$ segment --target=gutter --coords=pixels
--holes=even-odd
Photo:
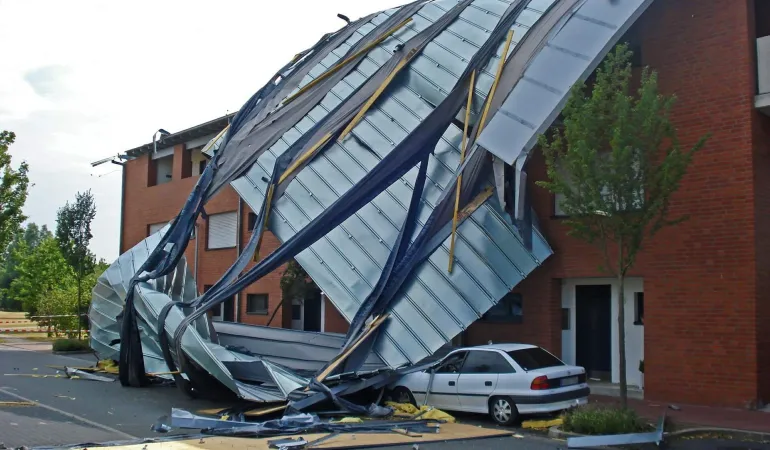
[[[238,206],[236,218],[237,224],[236,249],[236,260],[238,259],[241,253],[243,226],[242,222],[243,206],[243,199],[238,195]],[[240,304],[243,293],[242,291],[237,293],[234,300],[234,322],[240,322]]]

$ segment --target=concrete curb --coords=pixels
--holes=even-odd
[[[770,441],[770,433],[743,430],[728,428],[706,427],[697,427],[664,433],[664,438],[674,438],[703,433],[722,433],[731,435],[749,440],[755,440]],[[561,430],[559,426],[554,426],[548,429],[548,438],[555,439],[565,440],[570,437],[577,437],[586,435]]]
[[[57,355],[74,355],[89,354],[93,354],[94,352],[90,350],[88,351],[51,351],[52,354]]]
[[[565,440],[569,437],[575,437],[584,436],[586,435],[571,432],[567,432],[560,429],[560,426],[557,425],[549,428],[548,433],[548,437],[552,439],[558,439]]]
[[[697,427],[693,428],[688,428],[681,430],[664,433],[665,437],[670,438],[681,437],[695,434],[706,433],[721,433],[728,434],[749,439],[758,439],[770,441],[770,433],[744,430],[729,428],[707,427]]]

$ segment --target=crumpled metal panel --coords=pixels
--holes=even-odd
[[[220,345],[238,351],[258,356],[268,361],[299,371],[309,371],[314,372],[319,370],[337,355],[344,342],[344,335],[336,333],[325,333],[309,332],[272,327],[256,326],[230,322],[214,322],[213,325]],[[384,364],[376,355],[371,354],[361,368],[362,372],[383,368]]]
[[[522,77],[507,96],[500,109],[491,119],[479,138],[478,144],[510,165],[516,162],[520,168],[537,140],[538,135],[543,133],[558,115],[568,99],[569,90],[577,81],[585,79],[598,65],[609,50],[652,2],[652,0],[621,0],[617,1],[583,1],[568,15],[562,19],[562,23],[548,38],[546,44],[530,62]]]
[[[349,189],[417,126],[449,92],[473,55],[484,42],[511,1],[476,0],[460,14],[460,18],[440,33],[391,85],[391,89],[369,111],[348,137],[327,150],[298,173],[272,210],[268,227],[282,241],[287,240]],[[375,352],[390,368],[418,362],[435,351],[480,317],[552,253],[540,233],[535,233],[535,251],[527,252],[518,233],[494,201],[489,200],[458,228],[454,273],[448,274],[448,239],[418,268],[389,308],[391,316],[374,347]],[[338,227],[300,254],[296,258],[345,318],[350,321],[377,281],[404,220],[417,172],[416,168]],[[394,46],[407,40],[430,25],[457,4],[457,0],[437,0],[425,4],[413,18],[412,23],[369,52],[368,57],[254,164],[245,176],[231,184],[254,211],[260,208],[276,158],[377,70],[389,57]],[[451,183],[459,163],[460,129],[453,125],[446,132],[429,160],[428,175],[414,237],[420,230],[444,191]],[[554,0],[532,0],[514,25],[515,37],[511,51]],[[477,77],[472,115],[476,116],[490,88],[503,46],[501,42],[496,54]],[[319,76],[330,64],[310,71],[309,76]]]
[[[272,362],[253,356],[229,350],[213,341],[209,331],[208,317],[204,315],[186,330],[182,338],[182,348],[187,356],[225,386],[244,399],[265,402],[272,402],[285,400],[289,392],[308,383],[310,379],[299,376]],[[109,345],[119,338],[120,325],[116,318],[122,310],[130,280],[168,229],[169,225],[147,238],[122,255],[100,276],[94,289],[89,314],[91,325],[91,345],[100,359],[119,360],[119,344]],[[138,317],[145,369],[148,373],[169,371],[162,355],[157,330],[158,316],[163,307],[170,302],[189,302],[197,296],[196,287],[184,257],[176,269],[165,277],[139,284],[136,288],[134,302]],[[262,378],[258,386],[235,378],[228,369],[227,364],[250,364],[249,371],[259,370],[268,376]],[[165,332],[172,336],[185,314],[178,308],[171,308],[165,323]],[[178,357],[172,353],[176,364],[180,364]]]

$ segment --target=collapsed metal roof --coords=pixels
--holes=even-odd
[[[164,371],[180,367],[184,378],[194,384],[200,368],[241,397],[264,401],[287,398],[293,389],[329,375],[323,372],[344,350],[367,353],[352,369],[360,373],[409,367],[428,357],[479,318],[553,253],[538,228],[526,191],[526,159],[538,136],[558,115],[571,85],[586,77],[652,0],[422,0],[362,18],[327,36],[287,65],[239,111],[228,130],[218,136],[203,150],[214,158],[178,218],[168,227],[120,257],[100,278],[91,308],[92,342],[99,355],[121,360],[122,382],[134,385],[123,370]],[[294,256],[352,326],[349,336],[315,335],[236,324],[216,324],[213,332],[203,313],[228,295]],[[258,226],[243,255],[208,294],[198,296],[181,254],[193,222],[206,200],[229,182],[284,245],[242,274],[261,239],[262,227]],[[361,321],[376,323],[372,346],[356,348],[372,329]],[[305,357],[281,358],[280,346],[289,345]],[[142,339],[129,350],[117,347],[132,339],[131,328]],[[143,363],[135,361],[136,349],[141,348]],[[198,367],[184,364],[187,357]],[[156,333],[161,323],[166,333]]]

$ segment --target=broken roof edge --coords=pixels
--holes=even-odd
[[[161,148],[170,147],[193,139],[200,138],[215,133],[219,133],[228,126],[233,117],[237,114],[237,111],[211,120],[168,135],[155,142],[157,148]],[[143,154],[151,152],[154,144],[150,142],[125,151],[117,156],[121,159],[133,159]]]

